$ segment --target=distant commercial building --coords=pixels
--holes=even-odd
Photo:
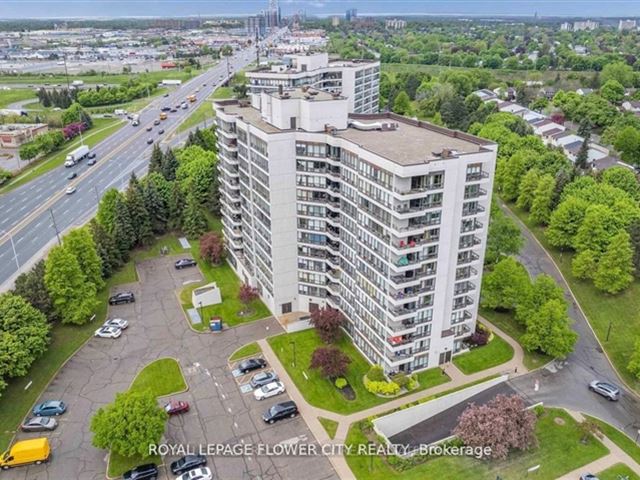
[[[470,135],[393,114],[349,114],[349,99],[317,89],[298,89],[261,92],[261,110],[237,99],[215,102],[222,201],[222,220],[229,262],[241,279],[256,287],[267,306],[275,316],[303,316],[323,306],[339,309],[347,319],[345,329],[358,349],[373,363],[381,364],[386,371],[417,371],[452,361],[452,356],[465,350],[464,341],[475,332],[497,145]]]
[[[620,19],[622,20],[619,20],[619,25],[618,27],[619,31],[629,30],[633,30],[637,28],[637,21],[635,20],[629,20],[631,19],[624,20]]]
[[[571,23],[567,22],[563,22],[560,27],[560,30],[563,31],[571,31],[573,30],[573,26]]]
[[[7,148],[17,148],[30,141],[35,137],[48,131],[48,128],[47,124],[38,123],[40,124],[8,124],[0,125],[0,147]]]
[[[333,16],[331,19],[331,24],[334,28],[335,27],[339,26],[340,22],[340,17],[338,16]]]
[[[247,17],[246,22],[246,32],[249,37],[254,37],[256,36],[261,37],[265,36],[266,32],[266,21],[264,15],[258,14],[259,15],[251,16]]]
[[[351,22],[356,20],[357,18],[357,9],[353,8],[352,9],[348,9],[345,14],[345,18],[346,22]]]
[[[591,31],[596,29],[599,28],[599,22],[590,20],[585,20],[587,21],[577,21],[573,23],[573,31],[580,31],[587,30]]]
[[[385,21],[385,25],[386,29],[393,30],[400,30],[406,28],[407,23],[405,20],[397,19],[388,19]]]
[[[256,108],[260,109],[261,93],[265,91],[272,92],[282,88],[288,88],[308,86],[331,93],[341,95],[347,99],[349,112],[358,113],[374,113],[378,111],[380,62],[371,60],[329,60],[327,52],[313,54],[292,54],[283,56],[283,63],[248,71],[246,75],[249,80],[252,105]]]

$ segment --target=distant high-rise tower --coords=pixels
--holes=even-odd
[[[281,13],[278,0],[269,0],[269,6],[265,16],[267,21],[267,28],[275,28],[280,26],[281,20]]]

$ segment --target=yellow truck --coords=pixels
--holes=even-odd
[[[49,460],[51,452],[49,442],[47,438],[38,438],[21,441],[16,442],[13,446],[0,457],[0,467],[5,470],[13,467],[31,464],[40,464]]]

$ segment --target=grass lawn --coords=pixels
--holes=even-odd
[[[243,346],[238,349],[229,357],[229,361],[236,361],[246,357],[252,356],[261,353],[261,348],[256,342],[252,342]]]
[[[136,262],[140,262],[147,259],[158,257],[160,256],[160,252],[163,247],[167,248],[170,255],[182,253],[190,253],[190,251],[183,249],[178,239],[179,237],[174,233],[168,233],[157,238],[154,243],[148,247],[135,249],[130,256]]]
[[[527,469],[539,464],[541,468],[533,478],[540,480],[552,480],[606,455],[609,450],[594,438],[586,444],[581,443],[581,434],[577,424],[565,411],[557,409],[548,409],[538,422],[536,429],[539,447],[527,452],[513,452],[506,460],[498,461],[477,460],[469,457],[438,457],[401,471],[391,466],[385,456],[347,456],[347,462],[357,480],[384,480],[453,479],[473,478],[475,480],[494,480],[498,475],[504,480],[518,480],[526,477]],[[375,440],[375,434],[368,431],[366,422],[359,422],[352,425],[347,436],[346,445],[366,444],[368,440]],[[562,425],[556,423],[555,418],[561,419]]]
[[[336,421],[322,417],[318,417],[319,421],[326,431],[332,440],[335,436],[339,424]]]
[[[347,400],[334,385],[317,371],[309,369],[312,353],[316,348],[324,345],[313,329],[289,334],[283,334],[267,339],[270,345],[307,401],[314,406],[339,413],[348,414],[369,408],[387,402],[389,399],[376,396],[365,389],[362,379],[371,366],[355,347],[345,334],[338,343],[338,347],[352,359],[345,377],[355,392],[356,396],[354,400]],[[442,374],[441,369],[432,369],[420,374],[420,390],[433,387],[450,380],[448,376]]]
[[[133,457],[127,457],[114,453],[109,453],[108,471],[107,473],[110,478],[116,478],[121,476],[125,472],[134,468],[139,465],[151,463],[158,465],[162,462],[161,456],[156,455],[145,458],[135,456]]]
[[[163,358],[155,361],[146,366],[138,374],[130,387],[130,391],[143,391],[149,388],[156,397],[164,396],[184,391],[187,387],[180,366],[176,360],[172,358]]]
[[[26,376],[10,380],[6,389],[2,391],[0,398],[0,451],[4,451],[8,446],[16,429],[42,392],[65,361],[88,339],[92,336],[96,328],[105,320],[107,311],[107,300],[110,288],[118,284],[132,282],[136,280],[135,270],[130,262],[107,281],[107,285],[98,295],[99,304],[94,321],[80,326],[71,325],[55,324],[51,331],[51,342],[47,351],[34,363]],[[32,382],[29,388],[25,390],[28,383]]]
[[[469,352],[453,357],[453,363],[464,373],[468,375],[505,363],[512,359],[514,354],[514,350],[506,341],[495,333],[492,340],[485,346],[476,347]]]
[[[32,162],[18,175],[0,189],[0,193],[5,193],[27,183],[37,177],[46,173],[63,164],[67,154],[81,144],[80,137],[67,144],[65,148]],[[108,119],[98,118],[93,120],[94,125],[90,131],[83,135],[84,144],[92,147],[105,139],[121,128],[124,124],[120,119]]]
[[[9,90],[0,90],[0,108],[7,108],[10,104],[21,101],[31,99],[36,99],[36,95],[33,89],[13,89]]]
[[[634,471],[626,465],[621,463],[618,463],[601,472],[597,473],[599,480],[619,480],[623,479],[630,480],[640,480],[640,476],[634,473]]]
[[[130,113],[137,112],[141,110],[158,97],[164,94],[169,90],[165,87],[162,87],[155,90],[149,97],[145,96],[123,103],[91,107],[87,107],[86,110],[92,114],[101,113],[112,113],[116,109],[123,109]]]
[[[597,424],[601,432],[637,462],[640,463],[640,447],[628,436],[623,432],[619,430],[615,427],[597,418],[586,415],[584,416]]]
[[[114,74],[102,73],[95,75],[69,75],[70,80],[82,80],[86,83],[96,83],[119,84],[126,82],[130,79],[138,79],[149,82],[158,83],[165,79],[177,79],[186,81],[202,73],[202,70],[197,70],[193,69],[190,73],[183,70],[168,70],[141,73],[121,74]],[[38,84],[46,83],[66,85],[66,76],[59,74],[43,74],[39,75],[0,75],[0,83],[5,84],[17,83]]]
[[[571,263],[573,256],[573,252],[562,252],[549,245],[544,236],[544,229],[529,222],[527,213],[510,204],[511,209],[528,227],[555,261],[570,286],[596,334],[620,376],[624,379],[627,384],[637,392],[640,391],[640,380],[627,370],[627,365],[634,348],[634,343],[640,336],[640,282],[636,279],[626,291],[617,295],[606,294],[595,288],[592,282],[580,280],[573,277],[571,270]],[[611,322],[610,340],[606,341],[607,331]]]
[[[213,109],[212,102],[206,100],[198,106],[177,128],[176,133],[180,133],[190,129],[206,121],[208,126],[212,123],[215,113]]]
[[[520,337],[526,332],[524,326],[518,323],[511,312],[499,312],[488,309],[480,308],[479,316],[486,318],[490,322],[499,328],[513,339],[519,342]],[[540,352],[530,352],[523,348],[524,352],[523,364],[530,370],[533,370],[543,366],[552,360],[552,357]]]

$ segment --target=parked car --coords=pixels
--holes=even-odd
[[[264,359],[260,358],[255,358],[246,360],[240,362],[237,368],[241,373],[245,374],[251,371],[260,369],[266,367],[267,363]]]
[[[593,391],[597,393],[611,401],[615,401],[619,400],[620,396],[620,389],[616,386],[610,383],[602,381],[594,380],[589,385],[589,390]]]
[[[109,298],[109,305],[116,305],[126,303],[131,303],[135,302],[135,297],[133,292],[129,291],[123,291],[125,292],[120,292],[114,295]]]
[[[73,172],[71,173],[67,176],[68,181],[69,180],[71,180],[77,177],[77,173],[75,172]]]
[[[194,259],[190,258],[185,258],[177,261],[174,263],[176,269],[180,269],[195,266],[197,265],[197,263]]]
[[[32,411],[35,416],[57,416],[62,414],[66,412],[66,405],[64,402],[57,400],[50,400],[41,403],[35,406]]]
[[[293,418],[298,415],[298,409],[296,404],[292,401],[285,401],[287,402],[278,403],[269,408],[262,416],[263,420],[267,423],[272,424],[276,422],[285,418]]]
[[[123,474],[123,480],[154,480],[158,478],[159,472],[157,466],[153,464],[146,464],[138,466],[133,469],[128,471]]]
[[[27,432],[31,432],[52,431],[57,427],[58,423],[55,419],[50,417],[37,416],[29,419],[21,425],[21,429]]]
[[[122,330],[116,327],[107,326],[103,326],[95,331],[94,336],[101,338],[110,338],[115,339],[120,337],[122,333]]]
[[[207,466],[203,468],[198,468],[185,473],[182,475],[176,478],[176,480],[213,480],[213,475],[211,471]]]
[[[256,374],[251,378],[250,383],[251,387],[255,389],[279,380],[278,376],[273,372],[261,372]]]
[[[110,319],[104,322],[103,326],[106,327],[111,327],[118,328],[122,330],[128,328],[128,321],[125,320],[120,318],[113,318],[115,319]]]
[[[595,475],[588,473],[584,474],[583,473],[580,477],[580,480],[600,480],[598,479],[600,478]]]
[[[75,186],[71,186],[66,189],[65,193],[68,195],[74,194],[76,191],[77,190]]]
[[[175,475],[179,475],[189,471],[201,467],[206,466],[207,460],[205,456],[201,455],[186,455],[175,461],[171,463],[170,467],[173,474]]]
[[[164,411],[169,415],[174,415],[182,413],[185,413],[189,411],[190,407],[189,403],[185,401],[173,400],[164,405]]]
[[[153,131],[152,130],[153,127],[152,126],[148,126],[146,129],[147,132]]]
[[[148,138],[147,140],[147,144],[149,144],[149,145],[154,143],[154,140],[152,138]]]
[[[270,397],[278,395],[285,392],[285,387],[283,383],[278,381],[279,382],[272,382],[263,386],[259,388],[254,391],[254,395],[255,399],[260,401]]]

